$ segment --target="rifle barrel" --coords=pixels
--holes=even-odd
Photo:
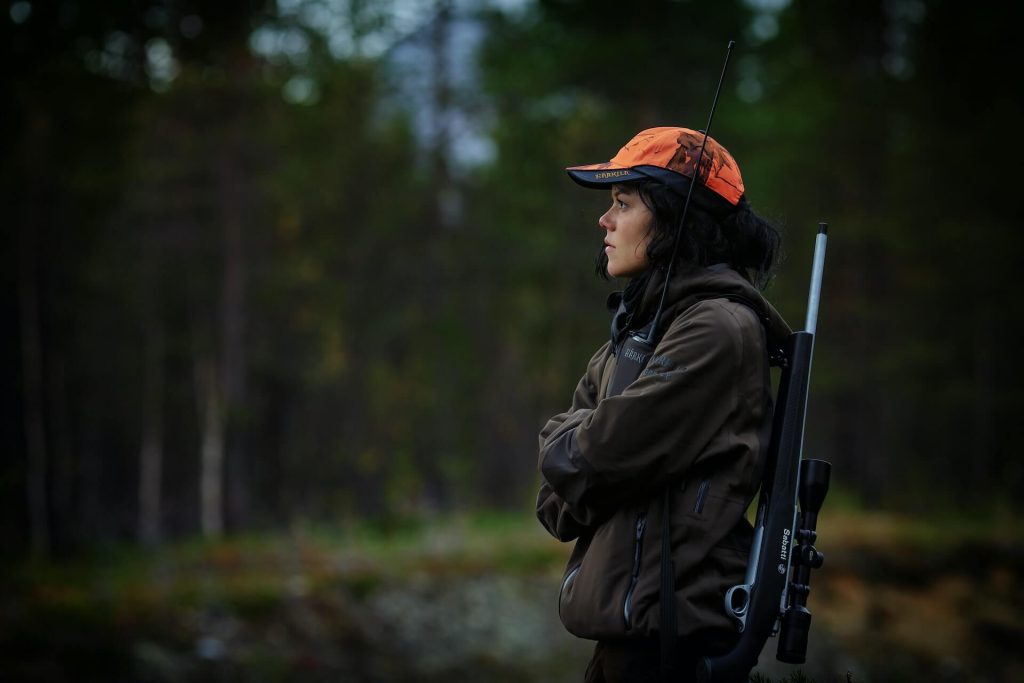
[[[816,238],[811,280],[805,329],[810,334],[815,334],[823,274],[825,254],[827,239],[827,224],[820,221],[818,234]]]

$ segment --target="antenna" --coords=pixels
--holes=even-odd
[[[613,377],[607,391],[607,396],[616,396],[639,377],[651,355],[657,340],[658,328],[663,310],[674,263],[678,255],[679,246],[694,187],[700,181],[700,172],[706,144],[732,50],[736,41],[729,40],[727,52],[705,130],[694,173],[688,188],[682,213],[674,239],[671,259],[667,268],[658,306],[645,336],[643,329],[625,340],[618,352],[618,359]]]
[[[710,135],[711,127],[730,57],[735,44],[735,40],[730,40],[727,46],[727,51],[706,126],[703,132],[704,136],[695,166],[694,175],[690,182],[678,228],[674,239],[673,248],[659,302],[650,331],[646,339],[649,342],[656,339],[661,316],[665,301],[673,267],[678,254],[678,250],[694,187],[700,180],[701,165],[707,140]]]

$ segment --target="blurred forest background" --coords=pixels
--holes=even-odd
[[[832,225],[805,452],[834,462],[832,505],[858,514],[1017,531],[1024,463],[1016,449],[1024,440],[1024,305],[1017,293],[1021,246],[1024,97],[1014,4],[902,0],[820,2],[805,0],[654,1],[633,3],[511,0],[16,1],[0,15],[0,139],[5,236],[2,244],[5,381],[0,469],[0,546],[8,577],[29,596],[42,569],[202,538],[207,553],[253,537],[286,539],[260,548],[290,548],[304,528],[400,530],[434,519],[530,519],[535,485],[536,432],[550,414],[563,410],[591,352],[607,337],[606,293],[616,286],[592,275],[605,195],[577,189],[564,174],[565,165],[606,160],[639,129],[657,125],[704,126],[728,39],[738,40],[713,130],[739,161],[754,208],[783,227],[787,257],[766,293],[796,328],[802,326],[813,236],[819,219]],[[996,588],[1014,583],[1022,553],[1006,544],[971,551]],[[4,653],[40,607],[8,595]],[[993,616],[994,647],[1018,647],[1021,634]],[[858,633],[885,620],[870,610]]]

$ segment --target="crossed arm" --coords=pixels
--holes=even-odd
[[[736,406],[735,392],[731,386],[736,381],[742,356],[742,337],[737,320],[717,302],[706,300],[673,322],[656,348],[647,370],[618,396],[599,398],[596,384],[608,350],[607,344],[594,356],[576,390],[570,410],[551,419],[540,433],[539,464],[542,482],[537,502],[537,517],[552,535],[563,541],[574,539],[589,528],[598,525],[622,504],[651,497],[669,480],[680,477],[695,463]]]

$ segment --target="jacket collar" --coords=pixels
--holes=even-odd
[[[741,302],[751,307],[762,321],[772,346],[782,346],[791,333],[791,329],[778,312],[744,276],[723,263],[706,267],[689,264],[679,264],[673,271],[666,296],[660,327],[663,331],[673,319],[698,301],[714,298],[726,298]],[[608,298],[609,309],[614,303],[615,312],[612,318],[611,333],[613,343],[617,343],[626,330],[637,330],[647,324],[653,317],[661,297],[665,271],[660,269],[647,272],[632,280],[623,292],[615,292]]]

